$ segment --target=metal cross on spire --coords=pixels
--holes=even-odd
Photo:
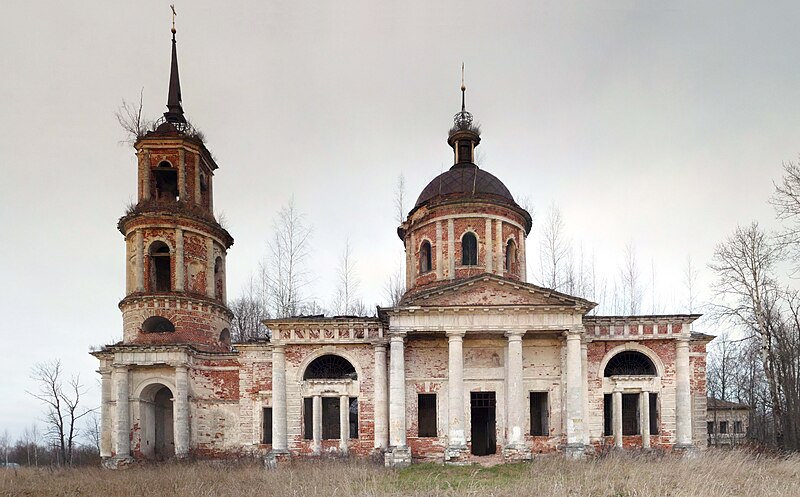
[[[465,110],[465,89],[466,91],[465,82],[465,78],[464,74],[465,70],[465,65],[463,61],[462,60],[461,76],[461,80],[462,102],[462,112],[466,111]]]
[[[171,30],[174,36],[175,32],[176,34],[175,19],[177,14],[176,11],[174,4],[171,4],[170,6],[172,13],[172,28]]]

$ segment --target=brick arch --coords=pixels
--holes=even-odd
[[[600,379],[604,379],[604,371],[609,361],[616,355],[624,351],[633,351],[641,353],[649,358],[655,366],[656,370],[656,377],[660,378],[664,376],[665,368],[663,362],[656,352],[645,346],[635,342],[627,342],[614,348],[607,352],[601,361],[599,366],[598,375]]]
[[[162,387],[167,387],[175,397],[176,393],[176,388],[173,380],[161,375],[149,377],[139,382],[139,383],[133,390],[133,397],[141,400],[152,401],[155,394]]]

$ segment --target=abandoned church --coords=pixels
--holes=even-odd
[[[613,448],[653,448],[687,451],[707,445],[705,362],[710,336],[690,331],[696,315],[595,316],[590,313],[597,304],[526,282],[526,240],[533,221],[498,178],[476,165],[473,157],[481,136],[463,102],[446,139],[454,154],[453,166],[428,183],[397,232],[406,251],[406,292],[398,306],[379,309],[376,317],[302,317],[266,320],[271,339],[231,344],[231,312],[226,305],[226,257],[234,239],[212,216],[217,163],[183,115],[174,27],[166,114],[134,144],[138,166],[137,202],[117,224],[125,240],[126,295],[122,300],[123,340],[95,352],[101,378],[101,456],[110,467],[141,459],[255,456],[277,459],[323,455],[380,456],[388,466],[403,466],[419,459],[463,464],[486,456],[523,461],[543,453],[575,458]]]

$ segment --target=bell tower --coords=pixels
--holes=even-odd
[[[175,28],[173,23],[171,46],[171,64],[166,112],[149,131],[138,137],[134,145],[138,161],[137,203],[119,220],[118,227],[126,240],[126,295],[119,305],[123,315],[123,343],[145,345],[170,344],[187,344],[204,350],[219,351],[230,350],[230,328],[231,313],[226,305],[226,255],[234,240],[213,215],[213,190],[214,176],[218,166],[206,146],[202,135],[196,131],[184,115],[179,77]]]

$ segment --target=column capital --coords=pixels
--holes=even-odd
[[[373,346],[376,351],[382,349],[385,351],[387,347],[387,343],[384,341],[375,341],[377,342],[373,342]]]
[[[524,335],[526,332],[526,330],[509,330],[504,333],[504,336],[508,338],[510,342],[513,339],[517,339],[521,340]]]
[[[459,339],[463,339],[466,333],[466,330],[447,330],[446,332],[445,330],[445,335],[451,340],[458,338]]]
[[[181,364],[175,364],[174,367],[176,372],[180,372],[184,373],[188,372],[188,365],[184,363],[179,363]]]
[[[272,343],[272,352],[275,353],[281,353],[281,354],[285,353],[285,349],[286,345],[283,343]]]
[[[126,372],[126,374],[129,370],[129,366],[128,364],[114,363],[112,366],[113,370],[117,372]]]
[[[564,335],[568,340],[575,339],[579,339],[583,338],[585,329],[582,324],[578,326],[574,326],[564,331]]]
[[[690,339],[690,337],[688,337],[680,336],[675,338],[677,348],[678,347],[688,347]]]
[[[389,335],[390,342],[400,342],[402,343],[407,335],[407,333],[403,331],[391,331],[390,330]]]

